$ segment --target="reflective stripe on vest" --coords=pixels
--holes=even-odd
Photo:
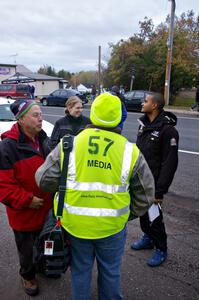
[[[79,182],[75,181],[76,176],[75,161],[75,142],[73,148],[73,149],[70,156],[69,167],[69,171],[70,177],[67,181],[67,188],[76,190],[81,191],[94,191],[96,190],[105,192],[111,194],[116,193],[125,192],[128,190],[129,184],[126,184],[127,179],[129,176],[130,169],[131,165],[131,161],[133,149],[133,144],[127,141],[125,145],[123,162],[122,164],[121,177],[122,186],[116,185],[108,185],[98,182]],[[137,155],[134,155],[135,159],[137,159]]]
[[[71,214],[88,216],[103,217],[117,217],[122,215],[128,213],[129,209],[129,205],[120,209],[116,210],[112,209],[98,208],[94,208],[82,207],[72,206],[66,203],[64,203],[64,208]],[[56,195],[56,199],[58,203],[58,195]]]

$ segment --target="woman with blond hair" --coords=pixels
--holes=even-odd
[[[70,134],[75,136],[85,128],[87,124],[91,124],[90,119],[85,116],[82,115],[82,111],[83,107],[81,99],[77,96],[70,96],[66,102],[65,107],[65,116],[57,120],[54,126],[54,128],[51,137],[51,148],[53,149],[59,142],[62,137],[67,134]]]

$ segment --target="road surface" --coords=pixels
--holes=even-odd
[[[168,299],[191,300],[199,299],[199,186],[199,170],[199,138],[198,131],[199,119],[187,117],[180,118],[178,127],[180,134],[180,149],[184,151],[179,153],[179,166],[174,180],[169,192],[165,198],[163,208],[166,227],[168,235],[168,259],[163,265],[157,268],[151,268],[147,266],[146,261],[152,253],[152,250],[134,251],[130,249],[130,244],[141,235],[138,219],[128,223],[128,232],[127,241],[122,268],[122,284],[124,299],[129,300],[137,299],[162,300]],[[0,230],[1,234],[0,245],[0,296],[1,300],[20,300],[31,299],[23,293],[18,273],[18,259],[12,231],[9,227],[4,206],[0,204]],[[42,276],[38,276],[40,287],[40,294],[34,299],[43,300],[70,300],[70,270],[59,279],[48,279]],[[129,114],[124,133],[127,136],[133,141],[137,131],[137,125],[136,120],[139,115],[135,114]],[[63,113],[63,109],[59,108],[47,108],[43,108],[45,119],[54,123]],[[96,266],[93,274],[92,291],[92,299],[97,299],[97,295],[96,278],[97,274]],[[191,154],[192,151],[197,154]]]

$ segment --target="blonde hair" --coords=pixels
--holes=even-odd
[[[82,103],[82,100],[77,96],[72,96],[70,97],[69,97],[65,104],[65,113],[68,113],[69,112],[68,108],[71,108],[75,106],[78,102]]]

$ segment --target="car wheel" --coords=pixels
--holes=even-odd
[[[12,97],[11,96],[7,96],[7,99],[12,99]]]
[[[43,99],[42,103],[44,107],[45,106],[48,106],[48,102],[47,99]]]

